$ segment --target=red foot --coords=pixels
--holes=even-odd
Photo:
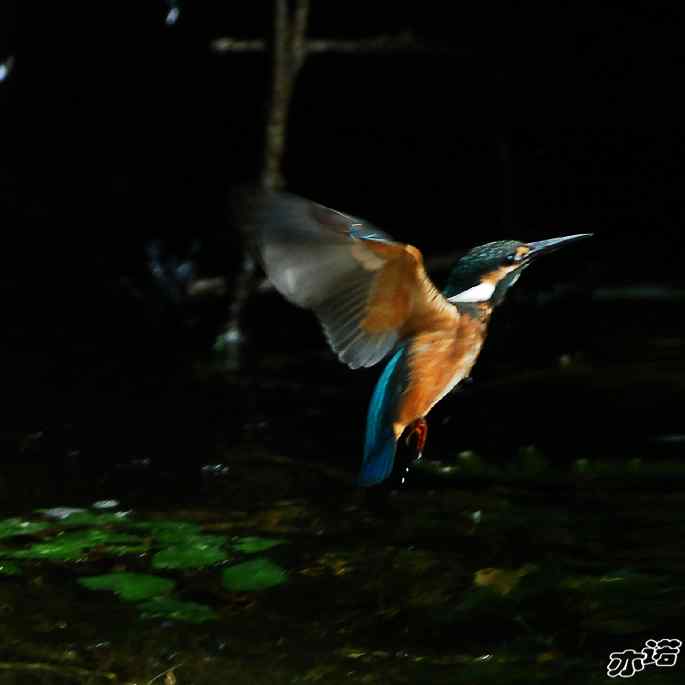
[[[415,445],[417,454],[417,459],[420,459],[425,445],[428,427],[426,420],[423,418],[417,418],[406,430],[406,444],[410,446],[413,437],[416,441]]]

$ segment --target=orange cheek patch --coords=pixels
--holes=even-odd
[[[510,272],[517,268],[516,266],[503,266],[488,273],[483,276],[481,280],[495,285]]]

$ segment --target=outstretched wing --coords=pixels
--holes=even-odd
[[[400,243],[363,221],[290,194],[261,191],[243,199],[243,227],[254,240],[268,277],[282,294],[294,304],[313,310],[320,320],[329,343],[340,359],[352,368],[372,366],[385,357],[396,345],[399,340],[426,325],[435,317],[458,317],[457,310],[444,299],[426,275],[420,251],[413,246]]]

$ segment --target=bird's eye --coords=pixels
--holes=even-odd
[[[511,264],[519,263],[522,259],[522,255],[518,253],[512,253],[508,255],[507,255],[505,259],[506,263]]]

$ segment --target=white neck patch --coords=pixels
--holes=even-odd
[[[450,303],[465,302],[481,302],[488,301],[492,296],[495,290],[496,285],[488,281],[484,281],[447,299]]]

